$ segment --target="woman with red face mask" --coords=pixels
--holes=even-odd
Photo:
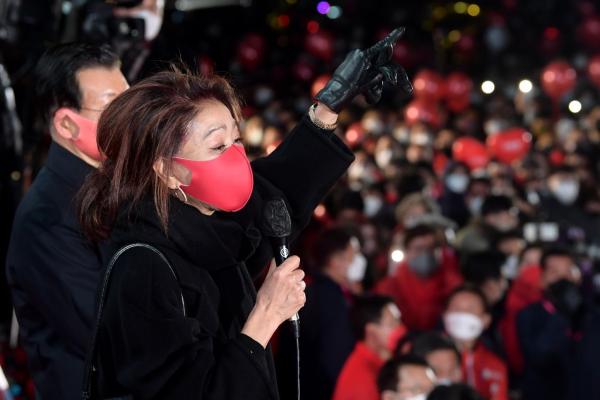
[[[89,359],[95,373],[90,379],[95,391],[84,393],[90,398],[109,398],[130,395],[137,399],[279,399],[269,341],[277,327],[300,310],[305,301],[303,276],[298,257],[290,257],[277,268],[272,265],[257,293],[253,283],[274,256],[266,232],[262,229],[265,204],[274,199],[282,199],[290,215],[292,239],[309,220],[315,207],[353,160],[351,151],[333,134],[339,110],[361,92],[371,101],[378,101],[383,83],[401,84],[404,91],[412,89],[403,70],[391,63],[391,48],[402,32],[398,30],[368,50],[351,52],[330,81],[316,97],[318,101],[272,154],[249,163],[240,138],[241,111],[235,92],[225,80],[217,76],[203,77],[175,70],[159,73],[133,86],[106,109],[99,122],[98,144],[106,159],[81,189],[79,210],[83,231],[94,240],[105,241],[105,261],[108,278],[102,286],[97,333]]]

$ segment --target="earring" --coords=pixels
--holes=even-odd
[[[182,190],[180,186],[178,186],[176,190],[176,197],[182,201],[187,204],[188,202],[187,196],[183,190]],[[177,195],[177,193],[181,193],[181,196],[183,196],[183,199],[179,198],[181,197]]]

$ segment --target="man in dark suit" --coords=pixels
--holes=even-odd
[[[102,156],[96,144],[97,122],[103,109],[119,94],[129,87],[121,72],[118,56],[108,48],[81,44],[64,44],[48,50],[40,60],[36,69],[38,109],[41,112],[52,139],[46,163],[18,208],[14,221],[7,259],[6,271],[25,349],[27,353],[38,397],[42,399],[80,399],[83,365],[92,328],[97,285],[100,279],[101,265],[97,249],[86,241],[80,231],[75,212],[75,197],[87,174],[100,163]]]
[[[572,254],[566,248],[554,247],[546,250],[542,257],[542,284],[544,291],[543,299],[528,306],[517,315],[517,329],[520,347],[524,355],[525,366],[522,384],[523,388],[523,397],[529,400],[564,400],[595,399],[600,397],[600,373],[597,367],[597,361],[600,354],[598,339],[600,332],[600,314],[596,303],[586,301],[581,289],[581,275]]]

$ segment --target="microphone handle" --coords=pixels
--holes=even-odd
[[[280,266],[289,256],[289,249],[287,245],[287,238],[277,238],[280,240],[275,249],[275,253],[274,257],[277,266]],[[289,320],[292,324],[294,332],[295,337],[299,337],[299,316],[296,312]]]

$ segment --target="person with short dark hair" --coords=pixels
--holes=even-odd
[[[480,341],[481,335],[491,322],[490,310],[485,296],[481,290],[473,285],[466,284],[456,289],[449,297],[446,310],[443,317],[445,330],[455,343],[462,356],[463,375],[466,383],[476,389],[484,398],[494,400],[508,400],[508,374],[506,364]]]
[[[453,341],[442,333],[432,331],[423,333],[412,340],[410,353],[416,355],[425,359],[435,372],[437,379],[436,383],[439,385],[446,385],[454,383],[459,383],[463,381],[462,366],[461,368],[462,359],[461,355]]]
[[[465,384],[460,384],[456,383],[448,386],[438,386],[427,396],[427,400],[484,400],[484,398],[477,393],[474,389],[469,386]]]
[[[379,395],[376,382],[379,370],[386,360],[390,358],[396,343],[406,331],[400,320],[400,312],[392,299],[386,296],[374,295],[367,295],[356,298],[352,308],[351,319],[357,341],[355,348],[346,361],[338,379],[334,393],[333,400],[379,400]]]
[[[467,257],[462,267],[463,274],[465,281],[478,287],[485,295],[487,303],[492,307],[503,299],[509,284],[502,273],[502,267],[506,259],[501,253],[489,251],[471,254]]]
[[[377,381],[379,391],[381,395],[381,400],[425,400],[427,396],[435,387],[436,377],[434,372],[424,359],[414,355],[408,354],[390,360],[384,364],[379,373]]]
[[[91,335],[95,310],[96,292],[102,269],[98,247],[86,241],[76,217],[75,198],[87,175],[98,166],[103,157],[96,142],[96,129],[100,115],[112,100],[129,87],[120,69],[120,60],[109,47],[75,43],[52,47],[41,57],[36,68],[36,82],[38,109],[52,140],[46,163],[19,206],[14,221],[7,261],[6,272],[25,348],[39,399],[80,399],[84,361]]]
[[[475,286],[484,294],[490,309],[491,322],[482,334],[481,339],[485,344],[487,348],[503,358],[505,355],[505,344],[502,336],[500,330],[505,322],[506,312],[506,293],[509,286],[509,282],[503,274],[502,268],[507,258],[501,253],[493,251],[487,251],[472,254],[467,257],[463,265],[463,274],[466,282]]]
[[[592,207],[588,207],[588,202],[592,202],[595,197],[595,185],[589,188],[578,169],[565,163],[554,167],[546,180],[546,190],[541,191],[539,209],[544,211],[544,221],[557,223],[560,231],[571,229],[575,227],[584,231],[586,241],[594,242],[600,234],[597,214]]]
[[[453,251],[439,243],[436,229],[424,224],[420,224],[406,230],[404,238],[404,260],[400,262],[393,275],[387,277],[378,283],[375,289],[378,293],[391,296],[396,302],[402,314],[403,321],[409,330],[430,330],[435,328],[443,311],[444,305],[449,293],[462,282],[457,259]]]
[[[346,228],[332,227],[321,232],[313,247],[315,265],[318,272],[314,274],[313,280],[307,287],[307,303],[300,313],[302,321],[301,327],[302,377],[303,393],[309,398],[316,396],[330,398],[335,388],[335,384],[345,362],[355,346],[356,339],[352,329],[350,312],[354,299],[352,284],[356,276],[351,275],[358,273],[364,274],[366,260],[360,252],[360,244],[353,232]],[[291,355],[295,345],[283,335],[282,342],[288,350],[278,356],[280,361],[289,366],[289,357],[282,354]]]

